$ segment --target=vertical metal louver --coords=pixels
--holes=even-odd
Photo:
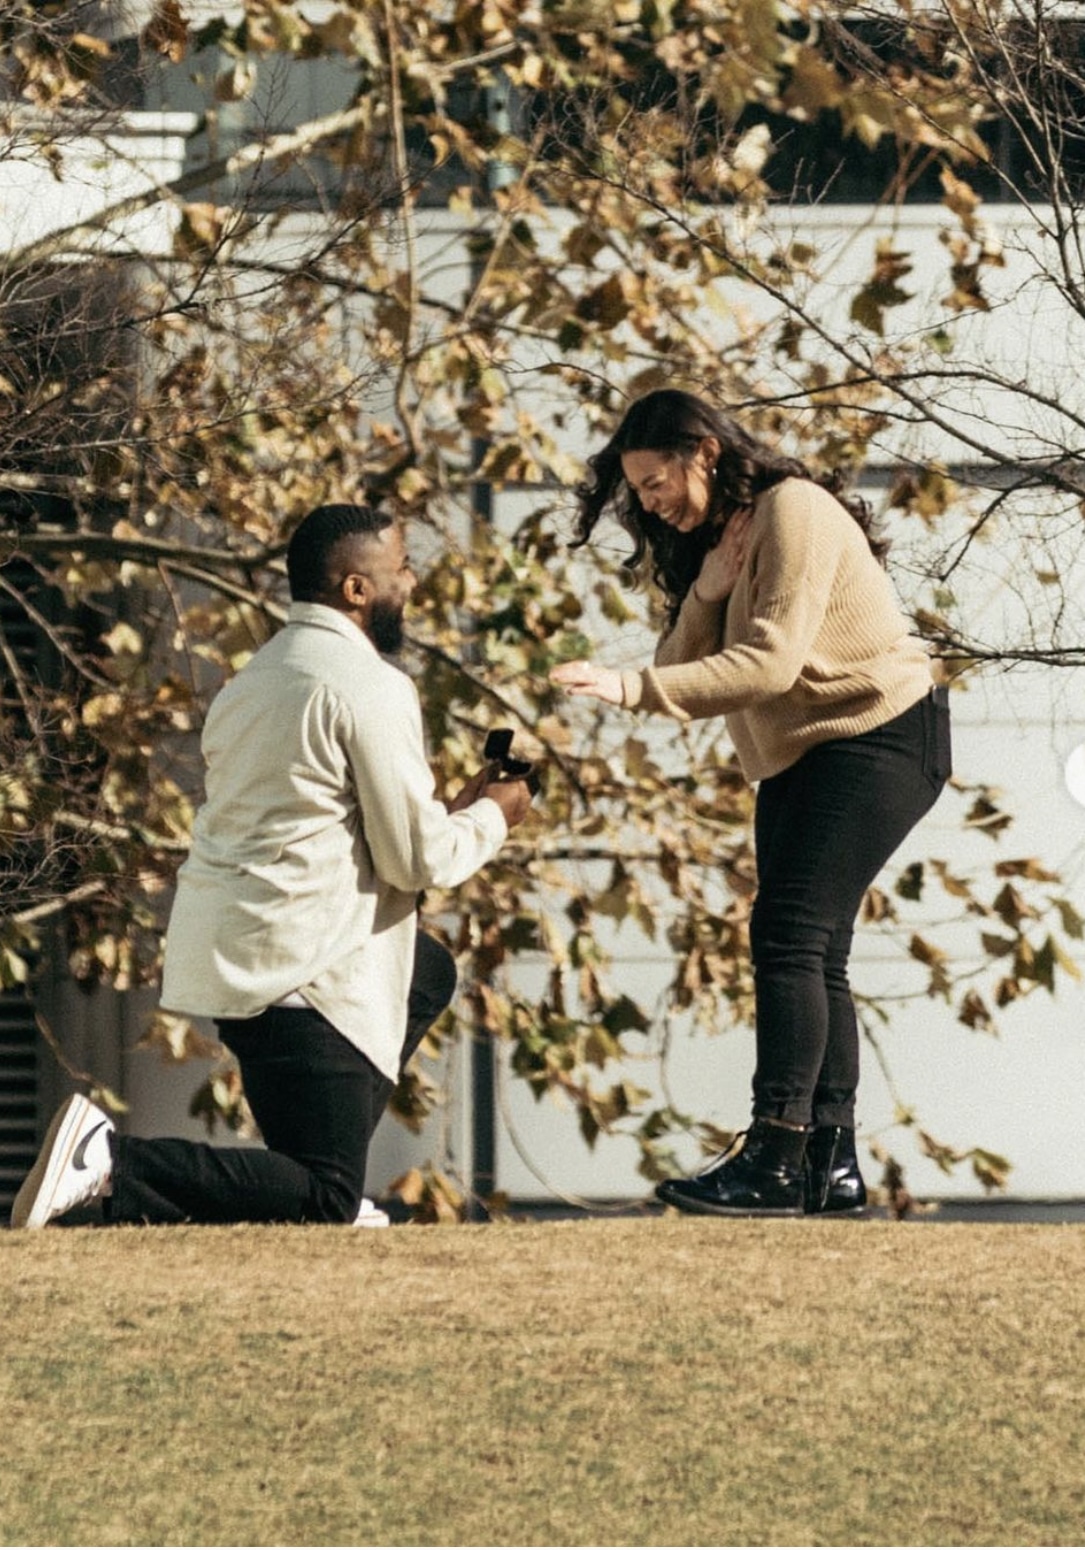
[[[6,1224],[15,1194],[34,1161],[38,1145],[38,1089],[36,1049],[37,1035],[32,1004],[20,989],[0,992],[0,1224]]]
[[[38,1038],[32,994],[20,987],[0,991],[0,1227],[6,1225],[14,1196],[35,1158],[39,1142]],[[20,591],[30,589],[34,574],[26,562],[15,556],[4,563],[4,576],[9,588],[0,593],[0,629],[4,645],[4,660],[0,678],[0,756],[6,761],[26,731],[19,698],[13,690],[9,667],[12,662],[35,683],[40,677],[41,645],[36,625],[16,599]],[[6,846],[0,861],[0,913],[19,898],[20,864]]]
[[[59,723],[54,705],[79,692],[80,682],[57,643],[56,629],[80,645],[87,622],[50,579],[50,562],[18,549],[18,536],[101,524],[107,532],[118,514],[107,502],[83,501],[77,513],[70,492],[92,474],[92,448],[123,442],[129,422],[137,373],[136,345],[126,272],[121,265],[96,263],[74,266],[44,264],[6,286],[0,305],[0,370],[15,405],[34,404],[34,413],[9,415],[0,435],[0,513],[6,533],[15,538],[0,562],[0,772],[27,769],[30,787],[38,780],[64,791],[78,764],[82,781],[93,780]],[[36,1150],[43,1095],[39,1091],[34,1000],[40,992],[32,985],[28,992],[0,991],[0,1222]],[[62,900],[78,876],[79,858],[38,831],[32,819],[24,833],[20,823],[4,823],[0,842],[0,916],[16,916]],[[44,384],[64,382],[65,393],[41,392]],[[48,949],[32,964],[35,971],[47,967]]]

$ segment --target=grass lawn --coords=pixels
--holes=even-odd
[[[357,1232],[347,1228],[182,1228],[0,1232],[4,1359],[0,1371],[0,1541],[6,1545],[1080,1545],[1085,1538],[1085,1228],[1076,1226],[722,1221],[672,1217]]]

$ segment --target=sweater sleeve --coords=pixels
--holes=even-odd
[[[682,603],[675,624],[663,634],[656,649],[654,661],[656,666],[695,662],[715,654],[722,648],[727,601],[707,602],[698,599],[692,586]],[[630,709],[639,706],[643,697],[643,676],[640,670],[624,670],[622,674],[623,706]]]
[[[757,506],[746,565],[730,601],[736,606],[740,589],[745,590],[745,620],[740,635],[724,647],[695,658],[658,657],[655,666],[622,677],[625,705],[665,713],[682,720],[717,716],[752,706],[786,693],[797,681],[825,616],[840,554],[839,523],[822,521],[813,506],[820,491],[807,481],[789,480],[773,489]],[[687,640],[695,622],[691,616]]]

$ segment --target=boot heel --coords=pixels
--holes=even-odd
[[[864,1217],[869,1214],[866,1189],[859,1167],[855,1146],[855,1133],[853,1129],[839,1126],[818,1126],[810,1134],[805,1155],[804,1186],[804,1202],[806,1215],[828,1215],[853,1218]]]

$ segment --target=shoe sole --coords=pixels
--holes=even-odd
[[[11,1213],[11,1228],[41,1229],[47,1224],[58,1184],[70,1162],[78,1143],[83,1122],[93,1105],[83,1095],[74,1095],[55,1115],[47,1133],[35,1164],[16,1196]]]
[[[872,1214],[870,1206],[859,1206],[834,1209],[807,1210],[804,1214],[811,1218],[832,1219],[866,1219]]]
[[[717,1207],[669,1200],[667,1204],[688,1214],[703,1215],[735,1219],[763,1218],[784,1219],[803,1219],[805,1212],[795,1208]]]

